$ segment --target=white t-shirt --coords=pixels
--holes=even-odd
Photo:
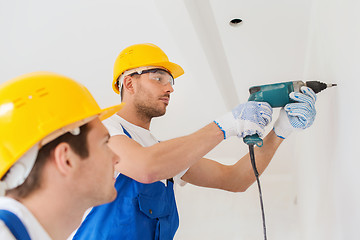
[[[38,221],[26,207],[19,202],[11,198],[7,197],[0,197],[0,209],[8,210],[16,215],[22,222],[25,226],[29,234],[31,239],[52,240],[48,234]],[[15,238],[7,227],[4,222],[0,220],[0,239],[9,240],[15,240]]]
[[[151,133],[149,130],[143,128],[130,123],[122,118],[116,114],[114,114],[114,115],[110,117],[103,121],[103,123],[108,130],[110,135],[111,136],[122,135],[126,135],[123,130],[122,125],[131,136],[133,140],[134,140],[144,147],[148,147],[153,145],[159,142]],[[185,185],[187,183],[180,178],[185,174],[188,169],[187,169],[181,172],[173,178],[175,182],[181,186]],[[161,181],[166,184],[166,179]]]

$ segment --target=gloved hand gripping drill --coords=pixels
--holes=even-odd
[[[266,102],[262,102],[248,101],[248,102],[241,104],[236,107],[230,112],[218,118],[214,121],[219,127],[222,131],[224,135],[224,140],[232,136],[238,136],[239,138],[243,138],[247,136],[256,134],[263,137],[264,131],[264,127],[270,123],[272,119],[272,115],[273,111],[270,105]]]
[[[250,88],[250,96],[247,103],[241,104],[235,108],[229,113],[214,121],[224,133],[224,138],[237,135],[242,138],[245,143],[249,145],[249,150],[251,162],[256,178],[259,190],[261,208],[263,221],[264,239],[267,240],[266,233],[265,217],[258,171],[256,167],[254,149],[254,145],[260,147],[264,144],[261,138],[264,133],[264,127],[271,122],[272,108],[282,107],[278,118],[274,125],[273,129],[277,136],[284,139],[288,137],[293,131],[300,129],[305,129],[311,126],[314,121],[316,115],[315,104],[317,93],[329,87],[336,86],[336,84],[327,84],[317,81],[309,81],[305,82],[299,81],[288,82],[257,86]]]
[[[286,138],[294,129],[305,129],[312,125],[315,118],[316,112],[315,108],[316,94],[329,87],[336,86],[336,84],[327,84],[317,81],[309,81],[305,82],[301,81],[291,81],[289,82],[277,83],[252,87],[249,89],[250,95],[248,101],[266,102],[270,104],[272,108],[282,107],[280,115],[274,126],[274,130],[277,135],[282,138]],[[251,145],[255,144],[260,147],[263,143],[261,138],[258,135],[254,134],[247,136],[243,139],[246,144]]]

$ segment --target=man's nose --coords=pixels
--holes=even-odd
[[[174,91],[172,84],[169,82],[163,86],[165,86],[165,91],[171,93]]]
[[[111,150],[113,164],[115,165],[119,163],[120,161],[120,157]]]

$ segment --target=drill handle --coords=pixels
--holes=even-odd
[[[256,146],[261,147],[263,145],[263,141],[259,136],[258,134],[252,134],[254,135],[249,135],[243,138],[244,143],[246,143],[248,145],[258,145]]]

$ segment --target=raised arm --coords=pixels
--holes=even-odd
[[[212,160],[204,158],[199,161],[190,168],[182,178],[184,181],[198,186],[221,189],[233,192],[244,192],[256,179],[252,167],[249,154],[247,154],[239,160],[233,165],[224,165]],[[276,136],[275,132],[271,131],[264,139],[264,143],[262,147],[255,147],[255,156],[257,169],[260,175],[264,171],[270,162],[273,156],[283,140]]]
[[[116,166],[116,170],[140,182],[146,183],[150,183],[164,179],[170,178],[189,167],[204,156],[208,152],[223,140],[223,134],[215,123],[211,123],[194,133],[189,135],[161,142],[149,147],[143,147],[140,144],[124,135],[118,135],[110,138],[109,146],[120,157],[120,161]]]
[[[272,108],[267,104],[263,103],[247,102],[238,106],[231,112],[223,116],[194,133],[189,135],[158,143],[149,147],[143,147],[135,141],[123,135],[111,137],[109,144],[112,149],[120,158],[120,160],[116,167],[116,170],[140,182],[149,183],[173,177],[182,171],[192,166],[225,138],[233,136],[243,136],[247,133],[256,133],[263,134],[264,126],[271,121]]]

